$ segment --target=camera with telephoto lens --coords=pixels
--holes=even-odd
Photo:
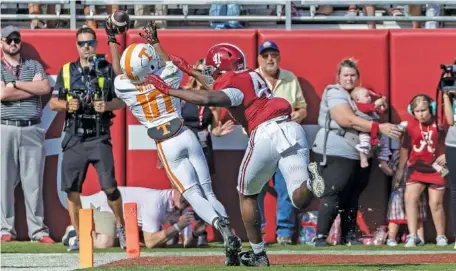
[[[452,91],[456,91],[456,64],[448,65],[441,64],[440,67],[442,71],[441,77],[439,83],[439,89],[444,92]]]

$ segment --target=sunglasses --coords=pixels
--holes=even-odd
[[[89,40],[87,41],[77,41],[77,43],[79,47],[83,47],[87,44],[88,46],[93,47],[97,44],[97,41],[95,40]]]
[[[7,38],[6,37],[5,42],[9,45],[14,41],[15,44],[19,44],[21,43],[21,39],[19,38]]]

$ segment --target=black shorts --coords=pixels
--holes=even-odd
[[[63,156],[62,163],[61,190],[67,192],[82,192],[82,186],[85,179],[89,164],[92,164],[96,170],[100,186],[103,189],[118,187],[115,178],[115,172],[113,155],[110,135],[104,135],[97,137],[83,139],[80,137],[69,134],[66,134],[62,142]]]

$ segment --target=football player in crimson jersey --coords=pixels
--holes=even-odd
[[[240,169],[237,188],[239,192],[242,217],[253,251],[241,253],[241,263],[248,266],[269,266],[269,261],[264,249],[264,244],[262,240],[260,220],[257,202],[257,196],[274,173],[278,166],[284,176],[290,198],[294,206],[298,208],[306,207],[311,202],[312,192],[319,198],[324,192],[324,183],[316,163],[308,164],[309,156],[309,151],[304,130],[298,123],[290,121],[291,105],[284,99],[274,97],[264,80],[259,74],[253,70],[247,69],[244,54],[239,48],[231,44],[224,43],[213,46],[209,51],[205,59],[205,70],[203,74],[197,71],[183,59],[175,56],[171,56],[173,63],[189,75],[194,77],[204,85],[206,89],[215,91],[174,89],[167,85],[160,77],[153,75],[147,75],[145,80],[152,84],[164,94],[174,96],[194,104],[210,106],[228,107],[231,115],[236,120],[246,129],[250,139]]]

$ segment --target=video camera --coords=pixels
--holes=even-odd
[[[90,55],[88,58],[88,62],[91,68],[91,72],[95,73],[97,77],[101,76],[105,76],[105,77],[109,75],[109,63],[106,59],[104,54],[93,54],[95,55]]]
[[[441,64],[440,67],[442,71],[441,77],[439,83],[439,89],[444,92],[452,91],[456,91],[456,64],[448,65]]]

